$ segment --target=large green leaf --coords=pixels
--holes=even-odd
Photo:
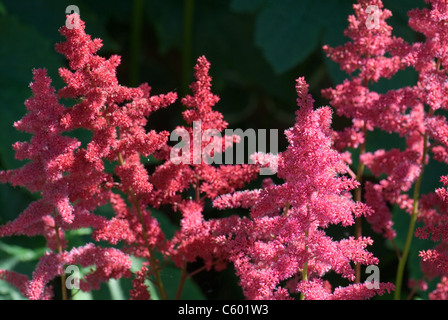
[[[247,13],[253,13],[260,9],[268,0],[232,0],[230,5],[232,10],[236,12]]]
[[[322,7],[316,5],[316,1],[312,0],[304,0],[300,1],[292,0],[285,0],[283,1],[272,1],[263,7],[257,18],[255,40],[258,46],[262,48],[267,59],[278,73],[284,72],[306,59],[317,47],[319,43],[319,36],[323,30],[323,26],[320,22],[322,13]]]
[[[162,280],[166,289],[168,297],[172,300],[176,295],[178,286],[181,275],[181,270],[173,266],[167,266],[162,269],[161,274]],[[189,277],[185,282],[181,295],[181,299],[192,300],[203,300],[205,299],[200,289],[194,281]]]

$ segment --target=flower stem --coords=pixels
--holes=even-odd
[[[408,257],[414,233],[415,227],[416,222],[419,210],[418,209],[419,198],[421,185],[423,177],[424,168],[428,151],[428,135],[429,134],[425,133],[423,139],[423,152],[421,164],[421,170],[415,185],[413,196],[413,204],[409,227],[403,252],[399,260],[397,271],[395,286],[394,300],[401,300],[401,291],[404,272],[405,267]],[[429,113],[430,117],[434,112],[430,109]]]
[[[178,300],[181,298],[181,294],[186,280],[187,280],[188,276],[187,271],[187,262],[184,262],[181,269],[181,274],[179,283],[175,299]]]
[[[307,259],[304,264],[304,266],[302,270],[302,281],[307,281],[308,279],[307,273],[308,265],[308,256]],[[307,242],[308,234],[308,230],[306,230],[305,235],[305,251],[307,255],[308,253],[308,246]],[[300,300],[304,300],[305,298],[305,297],[304,293],[301,293],[300,296]]]
[[[155,257],[155,253],[152,247],[150,246],[147,234],[148,233],[144,219],[143,214],[141,210],[139,201],[136,199],[135,195],[132,190],[130,190],[131,198],[135,208],[136,208],[140,222],[142,226],[142,231],[146,247],[147,247],[149,254],[151,268],[154,275],[159,292],[162,300],[167,300],[167,296],[161,277],[159,267],[157,261]]]
[[[159,292],[162,300],[167,300],[167,295],[161,278],[160,273],[159,267],[156,259],[154,251],[149,242],[147,233],[148,233],[142,210],[141,209],[140,203],[132,189],[129,189],[129,195],[131,199],[132,203],[135,208],[137,212],[140,223],[142,227],[142,232],[145,244],[146,247],[149,253],[149,261],[151,268],[153,274],[155,278],[155,282]],[[118,155],[118,161],[120,165],[124,165],[124,161],[123,157],[120,152]]]
[[[366,153],[366,134],[367,132],[366,125],[364,122],[363,130],[364,136],[364,140],[360,147],[359,161],[357,170],[356,179],[360,184],[362,181],[365,165],[361,160],[361,156]],[[355,220],[355,239],[362,237],[362,217],[356,217]],[[360,283],[361,279],[361,264],[356,263],[355,268],[355,283]],[[361,186],[355,190],[354,200],[357,202],[362,202],[362,186]]]
[[[155,254],[153,249],[149,243],[147,232],[147,228],[144,219],[140,203],[136,197],[134,192],[130,187],[128,196],[129,195],[131,199],[132,203],[136,210],[138,215],[139,221],[142,226],[142,231],[145,244],[149,254],[149,262],[153,273],[155,278],[155,282],[162,300],[168,300],[167,294],[162,281],[158,264],[156,259]],[[119,165],[122,166],[126,163],[122,155],[119,151],[117,155]],[[105,117],[108,125],[110,125],[109,118]],[[119,136],[119,130],[118,133]]]
[[[61,275],[61,286],[62,300],[67,300],[66,280],[66,276],[64,271]],[[55,225],[54,230],[55,228],[55,233],[57,248],[59,254],[62,254],[62,245],[61,240],[59,234],[59,226]]]
[[[307,273],[308,261],[306,261],[303,268],[302,273],[302,280],[308,280]],[[300,296],[300,300],[304,300],[305,298],[305,297],[304,293],[301,293]]]
[[[359,188],[355,189],[354,199],[357,203],[362,201],[362,182],[364,171],[365,166],[361,159],[362,155],[364,155],[366,151],[367,124],[365,119],[362,130],[364,136],[364,140],[360,147],[360,151],[358,159],[358,166],[356,174],[356,179],[360,184]],[[355,220],[355,239],[358,239],[362,237],[362,217],[356,217]],[[361,279],[361,264],[356,262],[355,267],[355,283],[360,283]],[[368,90],[368,79],[364,78],[363,81],[363,86]]]

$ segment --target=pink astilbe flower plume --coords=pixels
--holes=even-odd
[[[228,250],[229,258],[234,264],[245,295],[248,299],[288,299],[298,290],[308,299],[318,298],[323,299],[333,297],[320,279],[331,270],[350,280],[354,280],[354,271],[349,263],[375,264],[379,261],[364,249],[373,242],[368,238],[350,239],[335,241],[324,232],[329,225],[351,226],[354,222],[354,217],[371,213],[364,205],[353,202],[349,191],[360,186],[356,181],[345,176],[347,166],[342,157],[332,146],[331,111],[328,107],[313,109],[314,100],[308,92],[308,85],[303,78],[298,78],[296,86],[298,96],[297,103],[301,107],[296,113],[296,124],[285,132],[289,143],[288,149],[279,155],[278,166],[278,176],[283,179],[284,183],[276,185],[272,183],[257,193],[250,191],[250,195],[255,198],[251,200],[250,219],[242,218],[241,227],[228,234],[223,242]],[[217,198],[214,203],[218,208],[232,207],[240,205],[246,206],[243,191]],[[354,290],[360,293],[349,297],[372,296],[365,285],[359,285],[362,289],[352,289],[350,284],[346,290]],[[309,294],[311,285],[327,294],[321,295]],[[391,284],[383,284],[379,293],[392,289]],[[286,288],[280,284],[286,281],[290,283]]]
[[[448,108],[447,93],[448,76],[446,72],[448,65],[448,54],[447,37],[448,27],[446,22],[448,11],[447,1],[441,0],[432,0],[427,2],[429,6],[422,9],[414,9],[408,12],[409,20],[409,26],[414,30],[424,35],[425,39],[421,42],[414,43],[410,54],[413,58],[412,66],[418,73],[418,82],[414,89],[419,100],[427,107],[428,111],[424,115],[420,132],[424,134],[426,144],[423,145],[428,156],[423,166],[428,165],[428,159],[430,155],[437,161],[448,164],[447,141],[448,126],[445,115],[439,110]],[[417,228],[415,235],[420,238],[433,240],[436,244],[433,249],[424,250],[420,252],[422,272],[429,279],[439,278],[440,282],[435,291],[429,294],[429,299],[440,299],[446,296],[446,278],[448,274],[448,255],[447,246],[448,242],[447,221],[448,212],[447,207],[448,201],[446,188],[448,184],[447,176],[442,176],[440,180],[444,186],[420,197],[418,205],[419,211],[417,219],[422,222],[422,227]]]
[[[81,279],[80,289],[84,291],[98,290],[101,282],[107,282],[110,278],[118,279],[122,277],[130,277],[131,259],[120,250],[113,248],[105,248],[97,247],[90,243],[83,247],[71,249],[73,250],[61,254],[49,253],[45,254],[39,262],[33,274],[33,279],[29,282],[27,290],[29,298],[33,300],[45,299],[45,289],[48,282],[58,275],[65,273],[64,265],[79,265],[82,267],[95,267],[95,269]]]
[[[157,222],[150,214],[142,198],[153,190],[148,180],[149,176],[139,157],[147,157],[166,144],[169,132],[146,131],[147,118],[152,112],[169,105],[177,99],[175,92],[151,97],[151,88],[145,83],[135,89],[120,85],[116,76],[116,69],[121,60],[117,55],[106,59],[96,54],[101,47],[101,39],[92,39],[85,32],[85,23],[77,16],[73,16],[80,23],[78,28],[61,27],[60,32],[67,40],[56,45],[56,50],[67,57],[69,68],[60,68],[59,73],[66,85],[56,94],[44,70],[34,70],[34,81],[31,85],[33,96],[25,102],[28,112],[15,126],[19,130],[32,134],[31,142],[15,143],[14,148],[18,159],[31,160],[21,168],[0,173],[1,181],[25,187],[32,192],[40,192],[41,198],[32,203],[18,218],[0,227],[0,236],[23,235],[34,236],[45,235],[50,252],[41,259],[30,282],[27,297],[35,299],[43,298],[46,284],[56,276],[64,272],[63,268],[71,254],[64,250],[71,245],[65,240],[65,231],[91,227],[93,240],[106,240],[113,244],[123,241],[131,246],[130,253],[136,252],[140,256],[149,257],[148,248],[163,242],[164,237]],[[122,261],[127,255],[117,249],[110,250],[97,247],[85,247],[75,263],[96,265],[96,271],[81,280],[85,290],[97,290],[100,282],[130,274],[113,271],[118,268],[129,269],[129,264]],[[84,148],[77,139],[64,134],[79,128],[90,130],[93,136]],[[99,207],[112,202],[116,216],[109,220],[95,212]],[[117,190],[129,195],[133,208],[127,207]],[[74,104],[68,108],[59,103],[59,98],[73,99]],[[105,161],[115,164],[113,172],[106,172]],[[75,252],[78,248],[74,248],[69,252]]]
[[[228,163],[226,152],[240,151],[241,136],[227,131],[229,125],[216,107],[221,100],[212,90],[211,64],[204,55],[197,58],[190,94],[181,99],[183,123],[172,132],[151,130],[148,119],[155,111],[172,105],[178,98],[175,92],[154,95],[147,82],[132,88],[120,84],[116,73],[122,59],[117,54],[106,58],[98,55],[103,41],[87,35],[85,24],[76,13],[66,18],[77,22],[73,28],[62,26],[59,31],[65,39],[54,48],[67,59],[67,66],[58,70],[65,85],[56,91],[45,69],[32,70],[31,97],[25,101],[27,113],[13,126],[30,135],[29,140],[13,144],[16,158],[25,162],[21,167],[0,171],[0,182],[26,189],[33,194],[33,201],[16,217],[0,225],[0,237],[26,236],[44,238],[46,245],[45,252],[37,261],[33,272],[27,275],[11,270],[0,270],[0,280],[8,282],[28,299],[54,299],[60,295],[51,286],[56,277],[62,280],[62,297],[67,298],[64,279],[68,265],[82,269],[78,288],[85,292],[98,289],[112,279],[129,278],[132,285],[129,296],[133,301],[155,298],[168,299],[171,291],[164,288],[163,266],[170,263],[181,270],[175,299],[181,298],[186,280],[201,270],[221,271],[232,263],[246,299],[354,300],[371,298],[395,290],[395,298],[401,299],[401,288],[409,257],[416,252],[411,245],[412,235],[426,241],[429,246],[419,252],[423,277],[407,280],[412,294],[427,290],[429,281],[438,281],[429,299],[448,299],[448,174],[440,177],[441,187],[422,195],[425,169],[433,160],[448,164],[448,124],[445,113],[448,106],[448,0],[426,0],[428,6],[408,12],[410,28],[422,35],[421,41],[410,44],[395,36],[387,20],[393,15],[380,0],[357,0],[344,34],[350,40],[336,47],[324,46],[323,51],[349,75],[345,81],[321,92],[330,105],[317,108],[304,77],[296,79],[297,107],[294,126],[284,131],[288,147],[277,155],[258,152],[248,155],[247,162]],[[399,209],[411,217],[404,247],[396,246],[398,261],[395,285],[388,282],[362,281],[361,266],[378,266],[380,260],[368,249],[375,244],[361,229],[364,218],[370,225],[370,229],[393,243],[396,234],[391,215]],[[379,93],[372,89],[376,83],[390,79],[407,68],[418,74],[415,84]],[[400,137],[404,145],[373,150],[369,139],[378,131]],[[267,165],[275,165],[275,176],[263,179],[258,188],[248,188],[249,183],[257,183]],[[340,130],[332,130],[333,114],[349,119],[350,125]],[[149,158],[155,160],[154,170],[149,171],[145,164]],[[192,264],[202,264],[196,271],[188,273]],[[332,278],[340,278],[342,285],[335,287]],[[79,131],[88,133],[85,139],[78,135]],[[81,228],[84,238],[77,238]],[[139,261],[137,270],[132,261]]]
[[[448,294],[447,278],[448,274],[448,201],[447,194],[448,176],[443,176],[441,180],[445,187],[436,189],[435,193],[431,193],[422,197],[422,211],[419,217],[424,226],[417,228],[415,235],[422,239],[430,239],[436,243],[435,248],[420,251],[419,255],[421,259],[421,268],[427,280],[440,279],[436,289],[428,295],[430,299],[439,300],[445,300]]]
[[[356,15],[349,17],[349,26],[346,33],[352,41],[336,48],[324,47],[329,57],[340,64],[342,69],[350,73],[359,70],[358,74],[333,89],[323,90],[324,94],[339,114],[352,119],[354,125],[335,135],[336,145],[341,151],[351,147],[361,149],[359,161],[377,178],[379,182],[367,181],[363,187],[365,201],[374,211],[367,219],[371,224],[373,230],[383,234],[387,239],[395,238],[390,207],[395,206],[400,208],[411,216],[410,228],[409,232],[413,232],[413,221],[419,220],[423,222],[423,227],[417,229],[416,236],[441,240],[444,244],[446,205],[443,188],[437,191],[439,198],[433,193],[421,195],[420,190],[425,167],[429,164],[431,150],[434,160],[447,163],[447,138],[448,127],[445,116],[435,113],[442,109],[447,109],[446,92],[447,75],[446,70],[447,61],[446,33],[447,1],[426,1],[431,7],[409,11],[409,26],[426,37],[425,41],[408,44],[402,39],[392,36],[392,29],[384,22],[391,14],[385,9],[380,1],[359,1],[354,7]],[[419,74],[415,85],[392,90],[382,94],[371,91],[367,86],[381,78],[389,78],[403,68],[412,68]],[[393,133],[405,139],[406,144],[404,149],[395,148],[366,152],[366,133],[377,128],[389,133]],[[430,251],[421,252],[423,270],[433,270],[430,265],[443,265],[445,254],[441,250],[442,246]],[[405,262],[410,249],[411,242],[407,240],[399,260],[395,297],[399,299]],[[368,29],[366,8],[370,5],[375,5],[380,9],[377,18],[378,25]],[[436,275],[444,276],[443,270]],[[408,194],[413,189],[413,195]],[[433,273],[428,271],[427,276]]]
[[[112,56],[108,60],[95,54],[101,46],[101,41],[97,39],[92,40],[84,31],[84,24],[81,20],[79,28],[61,28],[61,33],[66,37],[66,41],[57,45],[56,50],[66,56],[71,70],[60,68],[60,74],[67,85],[58,92],[61,97],[79,99],[79,103],[68,109],[62,121],[69,129],[86,128],[92,131],[92,140],[78,153],[79,165],[83,168],[77,172],[92,179],[79,179],[85,181],[81,192],[90,191],[79,205],[91,211],[101,205],[111,202],[116,216],[93,232],[95,240],[107,240],[114,244],[123,241],[128,245],[128,252],[152,260],[153,250],[157,245],[163,246],[164,236],[156,219],[152,217],[146,201],[154,186],[149,182],[149,175],[140,157],[148,157],[166,144],[169,135],[166,131],[159,133],[151,130],[147,133],[147,118],[152,112],[172,104],[177,98],[175,92],[152,97],[149,85],[143,84],[136,88],[130,88],[120,85],[116,77],[116,69],[120,62],[119,56]],[[113,172],[105,173],[104,160],[116,162]],[[115,188],[128,198],[131,208],[126,207],[120,194],[113,192]],[[157,268],[153,263],[152,272]],[[119,182],[114,181],[117,177]]]
[[[11,284],[15,286],[23,296],[28,296],[28,293],[30,282],[27,276],[13,271],[4,270],[0,270],[0,279],[6,281]],[[45,291],[40,293],[43,300],[49,300],[54,296],[50,287],[46,287]]]
[[[351,41],[334,48],[324,45],[324,50],[331,59],[339,64],[342,70],[350,74],[350,78],[335,87],[323,90],[323,95],[330,100],[331,106],[335,108],[337,114],[351,119],[353,124],[341,131],[334,134],[335,146],[341,152],[351,148],[361,149],[359,161],[369,169],[376,178],[386,173],[387,178],[381,178],[378,184],[368,180],[362,188],[366,203],[373,209],[374,213],[366,217],[376,232],[381,233],[388,239],[393,239],[396,233],[393,227],[392,216],[389,205],[396,205],[410,212],[413,203],[406,194],[417,180],[421,170],[421,161],[423,150],[424,108],[414,87],[405,87],[381,94],[371,90],[368,86],[384,78],[389,79],[401,70],[411,66],[415,60],[413,48],[402,39],[392,35],[392,27],[385,22],[393,14],[385,8],[380,0],[363,1],[353,5],[355,15],[348,16],[349,25],[345,32]],[[406,139],[407,149],[403,151],[396,149],[365,152],[368,145],[367,133],[377,128],[390,133],[395,133]],[[371,12],[367,8],[374,8]]]
[[[74,209],[71,203],[69,182],[65,174],[71,170],[75,159],[75,150],[81,145],[77,139],[61,135],[64,129],[60,124],[60,117],[65,108],[58,101],[55,91],[51,86],[45,70],[39,69],[34,71],[34,82],[30,85],[34,96],[25,102],[28,111],[27,115],[13,125],[18,129],[33,135],[30,142],[18,142],[13,145],[19,160],[29,159],[30,161],[20,168],[1,172],[2,179],[15,186],[22,186],[33,192],[41,192],[41,199],[35,201],[15,220],[0,227],[0,236],[23,235],[51,235],[50,229],[54,226],[54,218],[64,223],[71,223],[74,219]],[[53,249],[54,239],[47,238]]]
[[[251,164],[215,164],[207,160],[226,150],[239,140],[239,136],[227,136],[223,134],[228,125],[219,111],[212,109],[219,101],[219,97],[211,92],[211,78],[209,71],[211,63],[202,55],[198,59],[194,69],[196,81],[190,86],[194,95],[188,95],[180,100],[186,108],[182,113],[187,126],[180,126],[174,131],[180,133],[182,139],[187,138],[186,147],[179,149],[176,145],[161,153],[165,162],[156,168],[149,181],[154,185],[154,190],[150,195],[150,203],[155,206],[169,205],[181,213],[180,229],[170,241],[169,255],[174,259],[176,265],[181,266],[183,262],[192,262],[201,257],[208,269],[214,264],[218,265],[214,258],[219,257],[216,250],[216,243],[211,240],[211,222],[206,220],[203,215],[205,202],[215,199],[217,196],[243,188],[246,184],[257,177],[259,168]],[[193,192],[190,200],[184,196],[189,190]],[[211,131],[214,136],[207,136]]]

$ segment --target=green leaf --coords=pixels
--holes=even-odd
[[[167,53],[171,49],[181,47],[182,40],[183,10],[183,2],[170,0],[166,0],[164,1],[152,1],[146,2],[144,8],[146,16],[153,26],[157,34],[158,40],[159,41],[158,48],[159,52],[163,54]]]
[[[110,292],[111,294],[111,299],[114,300],[126,300],[126,292],[125,294],[122,286],[119,280],[115,279],[111,279],[107,284]]]
[[[7,13],[6,7],[4,6],[3,2],[0,2],[0,15],[6,15]]]
[[[7,282],[5,281],[1,281],[0,279],[0,300],[9,300],[7,301],[16,300],[27,300],[16,288]]]
[[[232,0],[230,6],[233,11],[241,13],[253,13],[260,9],[267,1],[268,0]]]
[[[0,242],[0,251],[2,251],[18,259],[18,261],[23,262],[37,260],[44,254],[45,250],[45,248],[36,249],[32,249],[26,248],[16,245],[7,244],[2,242]]]
[[[172,299],[176,296],[177,291],[181,274],[181,269],[174,266],[167,266],[162,269],[161,274],[162,280],[166,290],[169,298]],[[205,298],[202,292],[198,286],[193,280],[192,278],[188,278],[185,282],[182,292],[181,299],[185,300],[204,300]]]
[[[321,1],[309,0],[296,1],[294,0],[285,0],[283,1],[273,1],[265,5],[257,17],[255,39],[256,43],[263,51],[265,56],[277,73],[282,73],[302,62],[318,47],[319,42],[319,38],[323,30],[325,19],[328,12]]]

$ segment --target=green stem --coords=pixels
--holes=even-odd
[[[175,299],[178,300],[181,298],[182,291],[186,280],[187,280],[188,276],[187,271],[187,262],[184,262],[184,263],[181,269],[181,274],[179,283]]]
[[[67,295],[66,284],[66,276],[64,271],[61,275],[61,286],[62,300],[66,300],[68,299]],[[63,250],[62,249],[62,245],[61,240],[59,234],[59,226],[56,225],[54,228],[55,230],[56,241],[58,253],[61,255]],[[65,267],[64,270],[65,272]]]
[[[155,257],[155,253],[149,242],[148,235],[148,231],[144,219],[143,213],[141,210],[140,203],[135,194],[133,190],[130,187],[128,195],[131,199],[132,203],[136,210],[138,215],[139,221],[142,226],[142,231],[145,244],[149,254],[149,261],[153,274],[155,278],[156,285],[160,294],[162,300],[168,300],[167,294],[162,281],[160,274],[159,266]],[[119,165],[122,166],[126,163],[122,155],[119,151],[117,155]],[[107,124],[110,125],[109,118],[105,117]],[[117,135],[119,138],[119,130]]]
[[[145,244],[146,247],[149,253],[149,261],[151,268],[153,274],[155,278],[155,282],[159,292],[162,300],[167,300],[167,295],[161,277],[159,267],[157,261],[155,257],[155,253],[153,249],[149,243],[148,235],[148,231],[145,223],[143,213],[141,210],[140,203],[136,197],[132,189],[129,190],[129,195],[131,199],[132,203],[135,208],[137,212],[140,223],[142,226],[142,232]],[[118,152],[118,161],[121,166],[125,165],[124,164],[124,160],[122,154]]]
[[[418,209],[419,198],[420,194],[420,190],[423,177],[424,168],[428,151],[428,135],[429,134],[425,133],[423,139],[424,144],[421,165],[421,171],[418,178],[414,189],[413,198],[413,206],[408,231],[404,248],[398,264],[396,280],[395,285],[395,289],[394,300],[401,300],[401,290],[404,272],[405,266],[408,258],[415,229],[415,226],[419,210]],[[429,113],[430,117],[433,113],[430,109]]]
[[[184,0],[184,10],[183,33],[182,61],[181,88],[181,95],[184,96],[187,94],[190,81],[190,75],[192,63],[192,35],[194,15],[194,0]]]
[[[284,216],[286,217],[288,214],[288,212],[291,206],[290,203],[287,203],[287,204],[284,210],[283,215]]]
[[[154,275],[159,292],[162,300],[168,300],[167,295],[162,281],[158,264],[156,259],[154,250],[150,246],[148,238],[148,233],[144,219],[143,214],[141,210],[139,201],[136,199],[135,195],[131,189],[130,193],[133,204],[137,211],[140,222],[142,226],[142,231],[145,243],[146,246],[149,252],[150,263],[152,271]]]
[[[308,265],[308,259],[307,259],[302,270],[302,280],[303,280],[307,281],[308,279],[307,273]],[[307,243],[308,233],[308,229],[305,233],[305,252],[308,253],[308,247]],[[305,297],[304,293],[301,293],[300,296],[300,300],[304,300],[305,298]]]
[[[141,49],[141,34],[143,22],[143,8],[144,0],[134,0],[133,5],[131,24],[130,47],[130,59],[129,80],[131,86],[137,86],[139,82],[140,67],[139,64],[139,57]]]
[[[361,184],[364,172],[365,164],[361,161],[361,157],[366,151],[366,138],[367,130],[365,122],[363,128],[364,138],[364,142],[361,144],[360,149],[359,159],[356,177],[356,180]],[[355,220],[355,239],[362,237],[362,217],[356,217]],[[355,268],[355,283],[360,283],[361,277],[361,264],[356,263]],[[362,186],[361,186],[355,190],[354,200],[358,202],[362,202]]]

